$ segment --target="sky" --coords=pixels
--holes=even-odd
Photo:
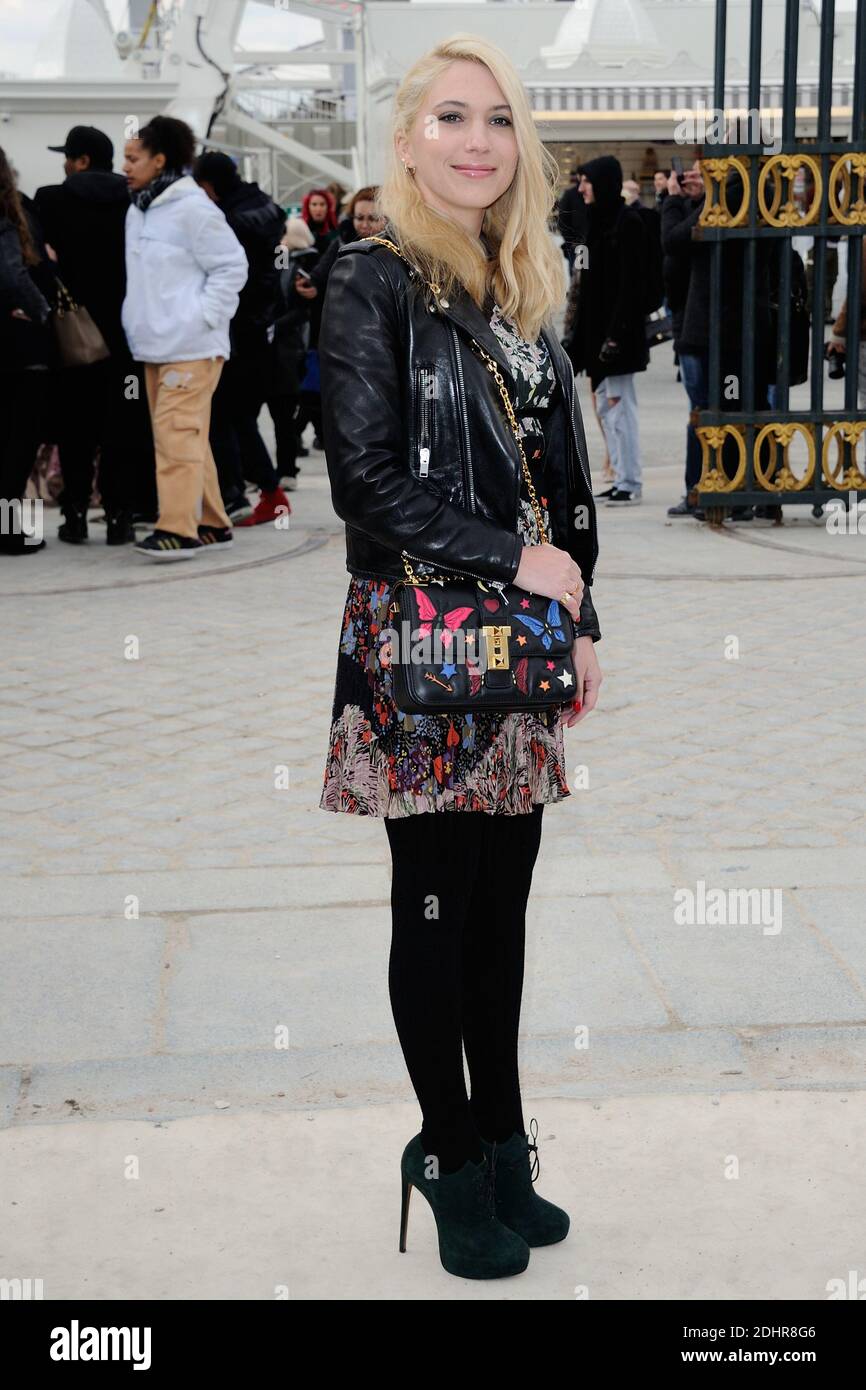
[[[0,0],[0,72],[23,78],[32,77],[39,43],[62,4],[64,0]],[[310,42],[322,36],[321,24],[314,19],[288,12],[271,4],[248,3],[239,37],[240,45],[247,48],[290,47]],[[127,0],[105,0],[116,29],[122,27],[127,13]]]

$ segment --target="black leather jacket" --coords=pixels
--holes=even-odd
[[[382,244],[361,240],[342,245],[328,280],[319,343],[324,443],[334,508],[346,525],[347,569],[358,578],[404,578],[403,551],[409,558],[486,580],[514,581],[523,548],[517,525],[522,470],[520,456],[495,381],[471,343],[473,337],[496,361],[513,402],[517,391],[504,350],[480,310],[462,288],[448,302],[432,295],[416,270]],[[542,329],[562,391],[546,422],[547,458],[560,461],[545,480],[554,543],[571,554],[580,567],[585,587],[577,633],[599,639],[600,633],[590,591],[598,549],[595,513],[584,432],[571,364],[552,328]],[[389,224],[381,236],[396,239]]]

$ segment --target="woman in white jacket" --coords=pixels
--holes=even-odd
[[[229,325],[248,274],[247,256],[219,209],[187,173],[195,154],[195,137],[190,127],[178,119],[159,115],[126,143],[124,169],[132,200],[126,219],[126,293],[121,318],[133,358],[143,362],[155,444],[159,514],[156,530],[134,548],[156,561],[192,558],[205,544],[232,545],[231,524],[222,504],[215,464],[208,442],[211,399],[229,352]]]

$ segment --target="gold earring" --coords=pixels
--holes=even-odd
[[[405,172],[409,175],[414,175],[415,171],[415,166],[411,166],[405,161],[403,161],[403,165]]]

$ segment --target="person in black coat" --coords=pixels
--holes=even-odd
[[[125,178],[112,172],[113,147],[109,138],[96,131],[92,133],[103,140],[71,145],[73,149],[91,148],[93,154],[83,153],[64,163],[71,169],[63,183],[37,188],[34,200],[46,240],[58,254],[58,272],[73,298],[87,308],[113,355],[128,351],[119,316],[125,292],[124,225],[130,199]]]
[[[704,202],[703,186],[699,171],[697,167],[684,173],[682,184],[675,173],[671,173],[669,194],[661,205],[661,231],[665,296],[671,315],[675,349],[679,355],[679,337],[681,332],[691,272],[692,229],[697,225]]]
[[[309,227],[301,218],[289,218],[281,241],[285,254],[280,271],[282,312],[275,324],[272,348],[273,368],[270,374],[271,385],[267,405],[273,421],[276,442],[277,468],[281,484],[287,490],[295,490],[300,469],[297,462],[300,451],[296,422],[309,338],[310,304],[297,292],[297,271],[315,264],[317,255]]]
[[[647,207],[642,203],[639,184],[633,180],[626,180],[623,185],[623,196],[626,206],[637,212],[642,219],[647,238],[647,264],[645,305],[652,305],[647,311],[651,313],[662,307],[664,299],[663,264],[661,237],[661,220],[659,211],[654,207]]]
[[[88,310],[109,349],[109,358],[86,366],[62,368],[57,379],[59,403],[58,441],[64,484],[61,506],[65,519],[58,532],[59,539],[79,545],[88,539],[87,513],[93,488],[96,455],[99,450],[99,489],[106,513],[108,544],[120,544],[135,540],[131,514],[136,510],[147,513],[155,508],[155,469],[151,430],[141,372],[134,366],[120,321],[126,287],[124,229],[129,197],[125,178],[112,172],[113,146],[108,136],[93,127],[74,127],[63,146],[49,148],[64,153],[66,178],[62,184],[39,187],[34,200],[45,238],[58,257],[58,275],[73,299]],[[129,389],[132,378],[138,389]]]
[[[587,220],[586,205],[578,186],[579,178],[579,170],[573,169],[570,176],[571,182],[561,195],[556,208],[558,229],[563,239],[562,249],[568,264],[569,276],[573,275],[577,246],[586,242]]]
[[[630,504],[641,500],[642,484],[634,374],[645,370],[649,359],[645,325],[649,251],[648,236],[641,216],[624,204],[622,197],[622,169],[613,156],[602,156],[581,167],[580,187],[587,206],[587,266],[581,270],[580,292],[568,349],[575,370],[588,374],[614,473],[614,484],[601,493],[612,504]]]
[[[4,152],[0,149],[0,554],[23,555],[41,549],[44,542],[29,534],[21,504],[43,434],[41,407],[54,355],[48,325],[50,314],[50,271],[37,220],[16,187],[14,176]]]
[[[279,279],[280,244],[286,221],[284,210],[254,183],[242,181],[233,160],[222,152],[205,152],[196,163],[194,177],[211,199],[216,202],[245,251],[250,269],[230,326],[231,356],[226,363],[212,401],[210,437],[226,511],[239,526],[263,524],[290,513],[290,502],[280,486],[279,476],[258,428],[258,417],[271,389],[273,325],[284,311]],[[243,493],[245,479],[259,487],[261,495],[251,515]]]

